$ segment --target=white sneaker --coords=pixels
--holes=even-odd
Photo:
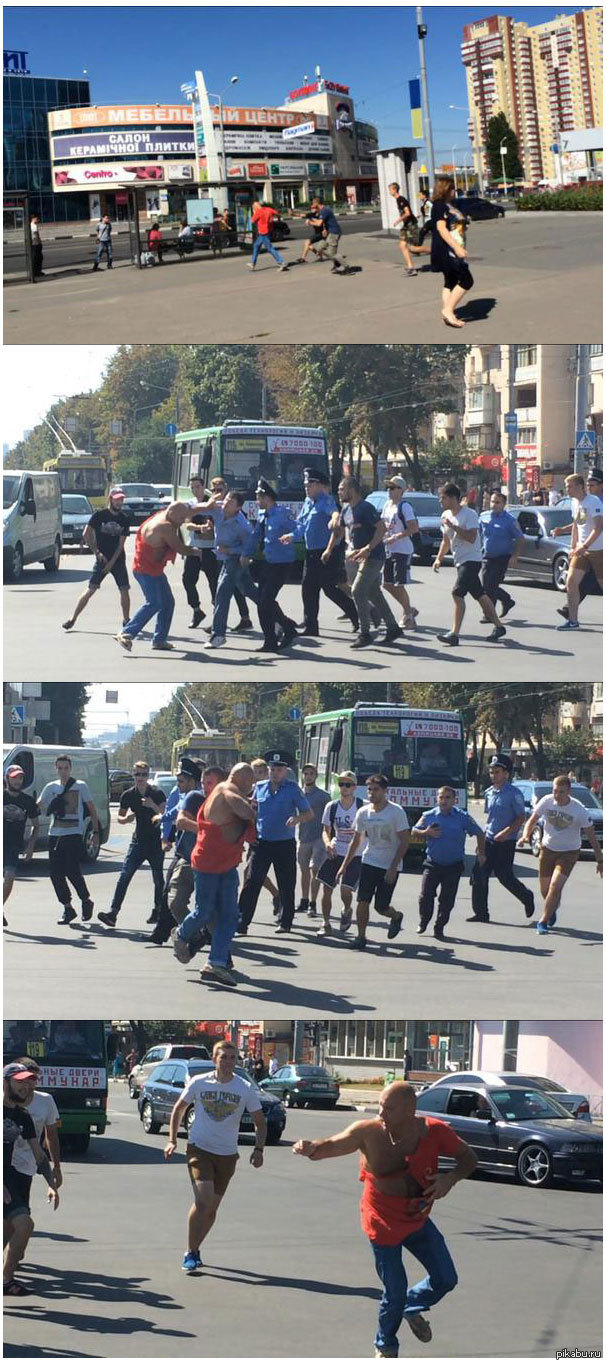
[[[207,649],[217,649],[225,645],[226,641],[226,637],[223,635],[212,635],[202,648]]]

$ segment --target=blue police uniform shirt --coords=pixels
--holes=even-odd
[[[286,827],[286,820],[293,815],[304,812],[310,809],[309,803],[296,782],[287,779],[274,790],[270,780],[257,783],[254,792],[254,798],[258,805],[256,821],[258,838],[271,841],[284,841],[295,838],[295,827]]]
[[[236,555],[248,558],[252,554],[253,544],[253,530],[244,514],[240,511],[232,516],[226,517],[222,507],[217,505],[209,508],[205,514],[214,521],[215,531],[214,553],[220,562],[224,562],[229,556]]]
[[[517,540],[521,538],[523,534],[517,519],[505,511],[491,515],[489,520],[480,522],[484,556],[490,558],[511,555]]]
[[[493,840],[497,834],[506,828],[521,816],[525,816],[525,804],[521,790],[510,782],[506,782],[501,789],[491,786],[484,792],[485,806],[485,811],[488,817],[485,832],[487,840]],[[509,836],[510,840],[517,840],[518,832]]]
[[[380,514],[374,506],[367,500],[363,499],[351,508],[351,540],[354,550],[362,549],[372,541],[377,525],[381,519]],[[383,560],[385,556],[384,544],[381,542],[370,551],[369,558]]]
[[[414,829],[426,829],[432,825],[439,825],[441,832],[439,838],[426,840],[426,859],[433,864],[444,866],[463,861],[464,857],[466,836],[483,834],[482,829],[467,812],[455,807],[448,813],[442,813],[438,806],[425,813],[417,823]]]
[[[269,563],[292,563],[295,558],[295,551],[292,543],[284,545],[280,543],[280,536],[287,534],[295,535],[297,528],[296,523],[287,507],[277,503],[266,509],[260,509],[254,533],[255,548],[261,547],[263,558]]]
[[[179,857],[191,863],[191,856],[197,840],[197,831],[178,830],[175,850]],[[193,818],[197,817],[198,811],[203,804],[205,799],[203,792],[199,789],[195,789],[181,796],[178,809],[184,811]]]
[[[315,501],[307,496],[296,522],[295,539],[304,539],[306,548],[310,550],[323,550],[327,547],[330,537],[329,521],[337,509],[335,501],[329,493],[322,493]]]
[[[176,813],[181,799],[181,795],[178,785],[175,785],[169,794],[162,814],[160,823],[161,831],[161,836],[164,841],[168,841],[171,839]]]

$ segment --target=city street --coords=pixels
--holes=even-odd
[[[318,340],[318,318],[323,342],[448,342],[454,337],[440,319],[440,280],[424,262],[417,278],[406,278],[397,239],[358,230],[348,235],[344,247],[347,263],[357,273],[344,277],[331,275],[330,265],[305,264],[284,275],[264,256],[253,277],[240,253],[219,259],[195,258],[141,271],[119,262],[109,279],[104,271],[80,273],[73,266],[48,275],[36,285],[12,284],[4,294],[4,335],[6,344],[89,344],[93,334],[96,343],[219,342],[307,343]],[[601,341],[601,253],[602,215],[595,213],[508,214],[504,219],[472,224],[469,236],[469,262],[476,285],[459,312],[467,324],[463,338],[470,343],[568,342],[581,334],[588,343]],[[299,248],[295,242],[283,246],[286,262],[295,261]]]
[[[33,1212],[38,1227],[23,1264],[23,1279],[34,1292],[26,1301],[5,1301],[5,1353],[6,1357],[265,1358],[370,1358],[380,1294],[371,1255],[359,1226],[357,1158],[312,1164],[292,1155],[291,1144],[299,1137],[330,1135],[355,1117],[348,1113],[290,1112],[282,1144],[267,1149],[264,1169],[255,1172],[249,1164],[249,1144],[240,1144],[240,1164],[204,1250],[202,1275],[186,1277],[181,1271],[189,1193],[182,1142],[169,1167],[162,1160],[167,1133],[146,1137],[125,1085],[111,1085],[109,1131],[93,1141],[87,1157],[66,1157],[60,1209],[54,1214],[44,1208],[42,1180],[34,1180]],[[601,1344],[601,1199],[596,1187],[564,1185],[535,1192],[506,1179],[482,1175],[458,1185],[436,1208],[435,1221],[447,1239],[460,1279],[453,1296],[432,1310],[433,1342],[423,1348],[423,1356],[552,1358],[561,1347],[598,1352]],[[417,1344],[404,1325],[401,1330],[401,1355],[420,1358]],[[419,1267],[408,1257],[406,1264],[413,1276]]]
[[[145,923],[153,905],[151,871],[145,866],[133,878],[115,932],[98,922],[97,913],[108,908],[131,831],[123,834],[114,817],[110,842],[86,876],[95,905],[95,916],[87,925],[57,926],[61,913],[50,885],[46,855],[41,853],[22,871],[5,911],[10,927],[4,931],[6,1017],[27,1017],[39,1010],[41,998],[50,1017],[68,1012],[71,1017],[123,1017],[127,1008],[137,1017],[181,1018],[215,1016],[292,1018],[398,1016],[405,998],[408,1017],[440,1018],[446,1008],[452,1018],[469,1016],[471,1006],[478,1017],[560,1018],[597,1017],[601,1012],[602,887],[592,855],[584,853],[565,892],[557,929],[543,939],[530,927],[519,904],[492,879],[490,894],[490,925],[467,924],[472,896],[468,878],[462,879],[445,943],[435,941],[430,928],[422,938],[416,935],[420,866],[414,862],[398,882],[393,905],[404,912],[404,928],[396,940],[386,942],[386,922],[372,912],[366,953],[352,952],[353,931],[322,941],[315,936],[321,920],[297,914],[291,936],[275,938],[271,899],[263,892],[247,938],[235,937],[233,950],[237,989],[201,984],[199,972],[207,957],[202,953],[188,967],[176,963],[170,944],[160,948],[147,942],[151,928]],[[537,860],[528,852],[516,857],[517,872],[538,896]],[[471,807],[482,824],[481,806]]]
[[[151,653],[151,632],[143,632],[128,655],[113,638],[120,625],[118,594],[112,581],[103,585],[69,634],[60,625],[69,618],[92,569],[92,557],[71,553],[64,555],[59,575],[51,578],[38,566],[27,567],[20,582],[4,588],[4,676],[11,680],[53,681],[63,676],[109,682],[192,681],[236,681],[257,669],[255,680],[286,682],[310,678],[329,682],[346,673],[348,681],[394,680],[423,681],[439,676],[451,682],[497,677],[502,681],[534,681],[541,675],[553,681],[590,680],[600,677],[602,652],[602,599],[587,597],[581,608],[582,631],[569,634],[555,631],[562,620],[556,610],[565,604],[565,596],[554,589],[511,578],[516,605],[506,620],[507,634],[502,644],[488,644],[489,627],[480,624],[480,609],[469,599],[459,647],[451,650],[437,639],[438,632],[451,629],[453,569],[447,565],[436,575],[430,567],[413,565],[410,598],[419,611],[418,628],[393,646],[353,651],[349,624],[338,620],[338,609],[322,596],[320,614],[321,639],[312,642],[301,638],[285,655],[260,655],[257,651],[263,640],[253,607],[254,631],[242,635],[228,634],[226,647],[211,652],[203,647],[208,638],[202,627],[189,630],[191,616],[181,584],[182,565],[169,566],[168,574],[177,604],[171,633],[174,653]],[[300,586],[288,585],[280,594],[281,607],[297,621],[303,620]],[[204,609],[211,608],[206,579],[201,575],[200,594]],[[138,586],[132,583],[132,610],[138,607],[142,598]],[[238,614],[232,604],[230,620],[236,626]],[[130,539],[129,554],[133,552],[134,534]]]

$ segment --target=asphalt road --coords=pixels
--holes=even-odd
[[[263,1170],[252,1170],[247,1143],[240,1146],[240,1163],[206,1247],[203,1274],[186,1278],[181,1269],[189,1192],[182,1144],[170,1167],[162,1161],[166,1134],[146,1138],[125,1088],[112,1086],[110,1127],[83,1158],[66,1159],[61,1204],[56,1214],[46,1210],[41,1179],[35,1181],[34,1213],[38,1227],[23,1267],[23,1278],[34,1291],[26,1301],[5,1301],[5,1357],[170,1358],[370,1358],[380,1293],[369,1248],[359,1227],[357,1158],[312,1164],[292,1155],[291,1144],[298,1137],[326,1136],[340,1129],[352,1116],[307,1111],[289,1115],[283,1143],[268,1149]],[[435,1220],[448,1241],[460,1277],[457,1289],[430,1313],[434,1337],[423,1356],[552,1358],[558,1349],[572,1346],[597,1352],[601,1343],[601,1199],[589,1185],[532,1191],[496,1177],[480,1176],[458,1185],[436,1209]],[[419,1359],[418,1345],[404,1325],[401,1330],[401,1354]],[[411,1278],[424,1273],[407,1257]]]
[[[4,588],[4,676],[11,680],[53,680],[65,676],[98,681],[161,682],[250,680],[252,667],[257,667],[257,680],[285,682],[314,678],[329,682],[346,671],[349,681],[395,680],[423,681],[436,675],[453,682],[498,677],[502,681],[531,681],[548,675],[552,681],[591,680],[601,677],[602,643],[602,599],[587,598],[581,610],[582,631],[569,634],[556,631],[565,597],[553,589],[513,579],[516,605],[506,620],[507,634],[499,645],[486,642],[490,627],[480,625],[480,609],[469,599],[459,647],[453,650],[439,643],[438,632],[451,628],[453,568],[446,565],[437,575],[428,567],[414,565],[410,597],[420,613],[417,630],[390,647],[374,646],[354,652],[350,624],[339,621],[337,608],[323,597],[320,616],[321,640],[312,643],[301,638],[285,655],[269,656],[256,652],[263,641],[253,607],[254,630],[246,635],[228,634],[226,646],[218,651],[205,650],[206,633],[188,628],[191,616],[181,584],[181,565],[169,566],[168,574],[177,603],[171,634],[173,654],[151,653],[151,633],[141,634],[128,655],[113,638],[120,625],[119,600],[112,580],[97,593],[69,635],[62,629],[91,573],[92,558],[72,552],[63,556],[60,573],[52,578],[35,565],[26,569],[20,582]],[[288,585],[279,597],[283,609],[297,621],[302,621],[300,586]],[[211,609],[206,579],[200,576],[202,606]],[[132,608],[141,602],[139,587],[133,582]],[[239,614],[232,604],[230,618],[235,626]]]
[[[96,912],[88,925],[57,926],[60,913],[49,881],[47,856],[41,853],[23,870],[5,909],[10,927],[4,933],[5,1017],[25,1017],[44,1007],[50,1018],[67,1012],[73,1017],[213,1018],[217,1012],[231,1017],[318,1018],[398,1016],[404,1007],[410,1018],[469,1017],[559,1018],[600,1017],[602,996],[602,945],[601,888],[592,854],[583,854],[565,893],[557,930],[541,939],[525,919],[522,907],[493,880],[490,889],[491,924],[469,925],[471,891],[467,877],[461,881],[457,903],[449,927],[449,941],[439,945],[429,930],[421,939],[416,934],[420,871],[418,863],[400,877],[394,898],[395,907],[404,912],[404,927],[397,939],[386,942],[386,922],[371,914],[368,950],[363,955],[350,949],[353,932],[321,941],[315,932],[321,921],[297,914],[291,936],[275,938],[271,899],[263,892],[248,937],[234,939],[233,952],[238,985],[231,989],[200,983],[204,954],[185,967],[176,962],[170,944],[158,948],[147,941],[151,928],[145,923],[153,905],[151,872],[145,866],[134,877],[114,932],[97,921],[97,912],[108,908],[129,837],[115,822],[110,841],[87,877]],[[518,875],[538,894],[537,860],[528,852],[517,856]]]
[[[235,342],[296,343],[326,342],[450,342],[455,334],[440,319],[440,279],[424,264],[417,278],[407,278],[397,239],[361,230],[358,224],[343,246],[350,275],[332,275],[329,265],[307,264],[279,274],[274,262],[264,258],[253,276],[239,252],[217,261],[204,256],[141,271],[120,263],[110,274],[69,267],[50,273],[35,286],[21,282],[6,289],[4,294],[5,344],[89,344],[92,334],[98,344]],[[469,239],[469,261],[476,285],[459,313],[467,328],[456,335],[470,343],[567,342],[581,335],[590,343],[602,340],[602,215],[581,214],[507,215],[506,219],[474,224]],[[298,256],[298,244],[283,247],[287,263]]]

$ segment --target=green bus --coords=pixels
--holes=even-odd
[[[283,425],[268,421],[235,419],[216,426],[181,432],[176,436],[173,466],[173,493],[176,500],[190,497],[189,482],[193,476],[199,476],[207,487],[214,476],[223,476],[231,490],[244,493],[246,500],[244,511],[249,518],[255,519],[257,508],[255,492],[259,477],[267,479],[275,489],[279,499],[297,516],[304,500],[304,469],[312,466],[328,473],[328,459],[326,435],[322,427]]]
[[[303,722],[301,764],[312,763],[318,770],[318,781],[334,798],[338,797],[338,772],[353,770],[357,777],[357,795],[366,799],[365,780],[374,772],[382,772],[389,780],[388,798],[404,807],[411,827],[423,812],[435,806],[437,789],[445,782],[454,787],[460,808],[466,808],[467,800],[465,732],[461,714],[453,711],[415,709],[402,705],[358,703],[352,707],[306,716]]]
[[[107,1123],[108,1071],[106,1025],[104,1021],[89,1020],[3,1020],[4,1065],[25,1055],[37,1061],[41,1069],[40,1089],[52,1095],[59,1110],[62,1140],[73,1150],[83,1153],[88,1149],[91,1133],[104,1134]]]

